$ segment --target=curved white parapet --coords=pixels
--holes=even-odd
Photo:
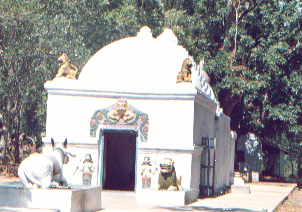
[[[177,94],[196,93],[196,89],[205,94],[211,100],[215,101],[215,97],[211,87],[207,82],[205,83],[204,75],[205,73],[200,65],[196,65],[193,59],[188,53],[186,49],[179,45],[177,38],[173,33],[171,29],[165,29],[163,33],[156,38],[153,38],[150,28],[144,26],[135,37],[130,37],[119,40],[107,45],[98,51],[86,64],[81,72],[78,80],[74,80],[63,78],[57,78],[44,84],[47,91],[60,90],[78,90],[89,91],[112,92],[152,94]],[[183,61],[188,58],[193,62],[192,73],[192,83],[176,83],[178,73],[181,71]]]

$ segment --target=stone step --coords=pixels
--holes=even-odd
[[[242,186],[236,185],[231,185],[231,193],[247,193],[247,194],[251,193],[250,188],[250,186],[240,185]]]
[[[234,177],[241,177],[241,176],[240,172],[234,172]]]

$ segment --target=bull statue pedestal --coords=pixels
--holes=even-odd
[[[0,210],[10,207],[17,208],[24,208],[41,209],[45,211],[52,209],[55,211],[58,210],[62,212],[89,212],[101,210],[101,186],[95,186],[73,185],[72,184],[72,188],[63,188],[43,189],[27,188],[23,187],[21,182],[11,182],[9,183],[0,184]]]
[[[18,169],[18,174],[21,182],[13,182],[0,184],[0,210],[8,210],[2,207],[42,209],[42,211],[51,210],[63,212],[85,212],[101,210],[101,186],[69,185],[63,174],[63,164],[67,164],[69,160],[69,155],[73,157],[76,155],[67,150],[67,138],[64,143],[56,143],[52,138],[51,141],[53,150],[48,154],[39,154],[35,153],[23,160]]]

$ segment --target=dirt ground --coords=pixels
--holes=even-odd
[[[302,189],[300,189],[296,188],[293,192],[288,198],[276,211],[277,212],[285,212],[283,211],[290,212],[298,212],[302,211]]]
[[[0,183],[3,183],[13,181],[20,181],[19,178],[19,177],[6,174],[0,174]]]

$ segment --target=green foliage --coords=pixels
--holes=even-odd
[[[301,115],[300,80],[301,61],[297,58],[301,55],[300,43],[301,37],[301,10],[297,9],[299,5],[297,1],[289,1],[285,2],[273,1],[217,1],[205,0],[186,2],[186,6],[195,9],[189,12],[183,8],[177,10],[173,9],[166,12],[168,21],[181,42],[189,51],[196,61],[205,60],[205,69],[211,77],[211,83],[225,111],[232,111],[231,101],[241,105],[235,106],[242,116],[232,112],[228,114],[234,117],[232,125],[233,129],[239,131],[239,135],[248,132],[252,132],[262,137],[275,140],[277,132],[288,131],[289,127],[298,124],[298,119]],[[244,95],[244,101],[235,102],[234,99],[239,96],[242,91]]]
[[[134,36],[143,25],[147,25],[152,29],[156,37],[161,31],[164,24],[164,14],[158,1],[143,1],[139,7],[139,2],[114,0],[79,0],[75,1],[55,0],[34,0],[30,1],[0,0],[1,9],[0,14],[3,25],[0,35],[0,42],[3,38],[3,49],[1,46],[0,75],[1,84],[0,89],[1,106],[0,112],[3,116],[4,128],[9,130],[4,130],[5,145],[14,151],[15,157],[14,161],[18,163],[19,134],[23,132],[36,138],[37,142],[42,142],[41,133],[45,132],[46,110],[46,93],[43,86],[45,82],[54,78],[58,69],[57,59],[64,51],[79,69],[78,75],[90,57],[100,49],[108,44],[125,37]]]
[[[30,11],[35,6],[24,2],[11,1],[6,2],[0,17],[2,18],[1,36],[3,45],[1,49],[0,60],[0,95],[1,103],[0,111],[3,117],[3,134],[5,141],[5,145],[10,152],[6,152],[15,156],[9,159],[19,163],[19,135],[30,125],[33,130],[28,132],[35,136],[41,143],[40,133],[44,128],[44,121],[45,115],[39,116],[38,115],[29,117],[25,111],[30,111],[34,113],[39,110],[42,111],[45,103],[41,101],[44,95],[44,89],[43,84],[45,81],[44,57],[45,53],[44,48],[41,44],[39,35],[36,29],[35,20]],[[30,102],[30,98],[34,98],[34,105]],[[35,97],[30,95],[35,91]],[[4,5],[2,0],[0,5]],[[34,123],[30,123],[35,119]]]
[[[138,22],[140,26],[147,26],[151,28],[153,37],[157,37],[160,33],[162,33],[164,25],[165,25],[165,17],[163,9],[164,9],[162,3],[161,5],[160,1],[154,0],[144,0],[142,1],[138,1],[136,7],[138,8],[134,11],[136,11],[136,15]]]
[[[58,68],[57,59],[62,52],[67,53],[74,64],[81,70],[91,56],[104,46],[119,39],[135,35],[141,27],[146,25],[151,28],[154,37],[158,36],[166,26],[172,29],[179,40],[197,62],[205,61],[204,68],[210,76],[212,86],[225,113],[231,117],[231,127],[239,135],[251,132],[259,136],[263,142],[273,142],[279,144],[292,153],[293,158],[300,156],[300,146],[302,135],[301,115],[302,109],[301,42],[302,5],[299,1],[255,0],[242,1],[234,0],[229,1],[217,0],[174,0],[170,1],[142,0],[133,1],[109,0],[78,0],[74,1],[56,0],[34,0],[30,1],[0,0],[1,9],[0,16],[3,20],[2,34],[4,46],[1,51],[0,70],[1,84],[0,89],[1,107],[0,111],[4,117],[11,134],[26,132],[40,140],[40,135],[45,129],[46,94],[43,83],[54,78]]]
[[[225,113],[231,117],[231,129],[237,131],[238,136],[251,132],[259,136],[263,142],[277,144],[286,151],[290,153],[293,161],[301,156],[302,150],[300,145],[302,137],[301,119],[302,115],[301,100],[301,71],[302,63],[301,59],[302,53],[301,47],[302,37],[301,27],[302,21],[302,4],[298,1],[255,0],[243,1],[231,0],[233,1],[208,0],[196,1],[187,1],[179,7],[166,7],[166,19],[181,42],[197,62],[205,60],[204,68],[210,76],[212,86]],[[295,162],[293,169],[298,168]]]

